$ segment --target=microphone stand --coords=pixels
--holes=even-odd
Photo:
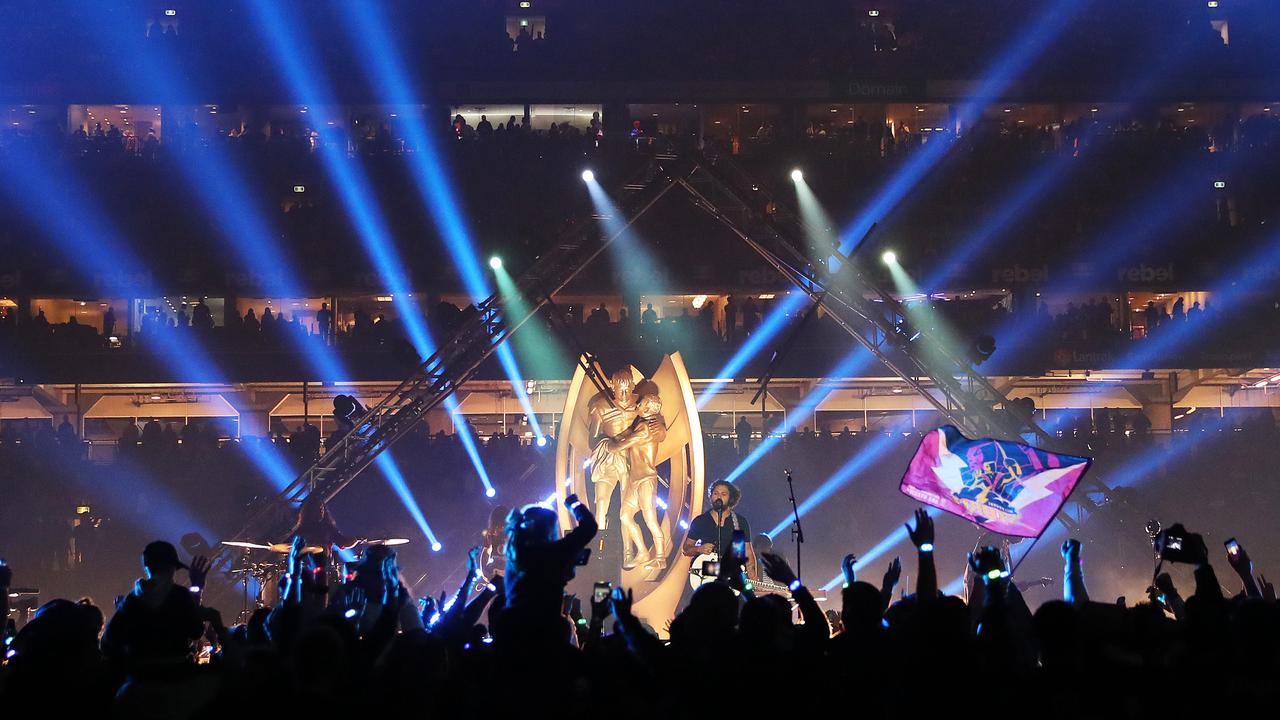
[[[793,521],[791,530],[791,534],[796,547],[796,562],[795,573],[797,578],[801,578],[801,550],[802,546],[805,541],[798,511],[798,507],[794,491],[794,486],[791,471],[788,469],[784,471],[788,486],[790,502],[793,510]]]

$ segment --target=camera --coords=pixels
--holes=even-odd
[[[1239,558],[1241,550],[1240,544],[1238,542],[1235,538],[1231,538],[1223,542],[1229,557],[1233,561]]]
[[[1179,522],[1160,532],[1155,538],[1155,542],[1161,561],[1192,564],[1200,562],[1204,555],[1204,542],[1202,537],[1197,534],[1188,533]]]
[[[596,581],[593,587],[593,599],[595,603],[602,603],[609,599],[612,589],[612,583],[608,581]]]

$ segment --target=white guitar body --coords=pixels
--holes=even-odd
[[[715,566],[720,560],[718,553],[701,553],[691,561],[689,573],[689,584],[695,590],[705,583],[713,581],[718,577],[718,570]],[[713,568],[717,572],[712,572]]]
[[[689,576],[689,584],[695,590],[704,584],[716,580],[719,573],[715,565],[721,561],[718,553],[705,553],[697,556],[691,561]],[[782,585],[767,579],[762,579],[750,581],[750,588],[754,595],[773,594],[781,595],[790,599],[789,589]],[[732,590],[736,596],[741,594],[737,589]],[[712,572],[713,568],[718,572]]]

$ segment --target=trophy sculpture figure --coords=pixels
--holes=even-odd
[[[594,443],[591,459],[591,478],[594,489],[594,503],[596,520],[602,530],[609,527],[609,507],[615,490],[620,486],[626,487],[628,480],[628,462],[627,443],[634,433],[632,426],[636,417],[636,408],[633,396],[634,381],[630,368],[614,372],[609,383],[613,396],[612,400],[601,392],[591,399],[589,406],[591,435]]]
[[[624,543],[624,570],[654,562],[658,568],[665,567],[669,550],[657,512],[657,489],[660,479],[657,468],[659,446],[666,436],[666,426],[661,414],[661,401],[658,387],[653,382],[645,380],[637,385],[637,414],[626,440],[614,441],[617,447],[627,452],[628,468],[627,482],[623,486],[620,519]],[[635,518],[638,513],[653,540],[652,553],[645,543],[643,534]]]
[[[703,512],[705,475],[701,428],[691,382],[678,352],[664,357],[658,368],[648,379],[629,365],[611,373],[607,381],[610,393],[596,391],[581,365],[571,381],[557,438],[556,472],[558,497],[562,500],[570,493],[589,499],[601,528],[616,527],[620,536],[615,555],[607,551],[607,541],[602,537],[592,562],[591,579],[612,579],[635,592],[634,613],[654,627],[664,629],[673,615],[687,581],[689,558],[671,551],[683,541],[687,522]],[[615,494],[619,496],[620,515],[615,526],[608,510]],[[561,527],[571,527],[571,520],[561,507]]]

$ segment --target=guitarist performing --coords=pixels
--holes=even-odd
[[[741,500],[741,491],[734,484],[719,480],[712,484],[710,494],[711,510],[693,519],[681,549],[684,555],[691,558],[714,553],[717,560],[726,556],[735,530],[741,530],[747,538],[751,537],[750,525],[745,518],[732,511]],[[752,544],[748,542],[745,549],[747,562],[746,567],[748,577],[753,581],[758,581],[757,560]]]

